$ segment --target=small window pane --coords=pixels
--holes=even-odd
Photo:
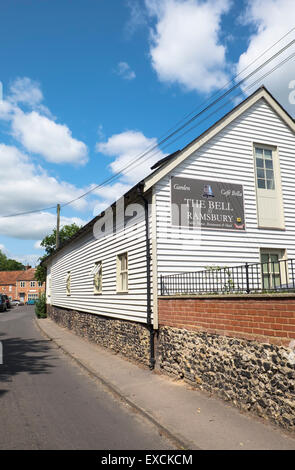
[[[127,257],[126,255],[122,255],[121,260],[121,270],[124,271],[127,269]]]
[[[258,168],[257,171],[257,177],[260,178],[264,179],[265,178],[265,174],[263,169]]]
[[[258,179],[258,188],[265,189],[265,180],[263,179]]]
[[[256,164],[258,168],[264,168],[264,160],[259,158],[256,158]]]
[[[267,180],[267,189],[274,190],[275,188],[274,181],[272,180]]]
[[[266,170],[266,178],[269,179],[273,179],[273,170]]]
[[[122,274],[122,283],[121,287],[123,291],[126,291],[128,287],[127,278],[127,272],[123,273]]]
[[[263,149],[262,148],[258,148],[256,147],[255,149],[256,155],[261,156],[263,155]]]
[[[269,289],[270,285],[269,281],[270,279],[269,275],[263,275],[263,288],[265,289]]]
[[[273,169],[273,164],[272,160],[265,160],[265,165],[266,169]]]
[[[272,159],[272,151],[270,150],[265,149],[264,151],[264,155],[266,159]]]
[[[263,263],[267,263],[268,261],[268,255],[266,254],[261,254],[261,262]]]

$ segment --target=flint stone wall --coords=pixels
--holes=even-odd
[[[73,331],[77,335],[97,344],[105,347],[116,353],[119,353],[130,359],[135,360],[145,365],[149,366],[149,332],[145,325],[134,322],[125,321],[83,312],[71,310],[54,306],[47,305],[47,316],[63,327]]]
[[[227,401],[231,402],[239,408],[255,413],[293,431],[295,430],[295,357],[294,350],[290,348],[243,339],[234,338],[200,331],[191,331],[181,328],[162,326],[159,331],[157,358],[157,366],[159,370],[185,380],[196,387],[217,395]]]

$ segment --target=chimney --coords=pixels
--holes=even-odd
[[[28,263],[26,266],[26,270],[32,269],[31,268],[31,267]]]

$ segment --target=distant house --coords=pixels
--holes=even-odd
[[[0,272],[0,293],[7,295],[11,299],[9,300],[17,299],[16,293],[16,289],[17,279],[20,274],[20,271],[4,271]]]
[[[19,271],[19,276],[17,277],[16,286],[17,299],[21,301],[26,302],[29,300],[35,300],[39,297],[40,293],[45,292],[45,283],[42,283],[35,280],[35,274],[36,268],[30,268],[23,271]]]
[[[45,291],[45,283],[42,284],[34,279],[36,269],[28,266],[26,270],[22,271],[4,271],[0,272],[0,293],[7,295],[11,301],[12,300],[17,299],[21,301],[26,302],[29,300],[36,299],[39,297],[40,293]]]

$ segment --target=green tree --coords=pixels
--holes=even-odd
[[[25,270],[25,266],[21,263],[13,259],[7,258],[7,256],[3,253],[2,253],[0,249],[0,271],[18,271]]]
[[[44,293],[42,293],[37,300],[35,304],[35,313],[38,318],[45,318],[47,317],[46,310],[46,294]]]
[[[45,250],[45,255],[39,258],[40,264],[36,267],[35,278],[38,281],[43,283],[46,279],[46,267],[42,266],[41,264],[44,259],[54,253],[56,249],[56,229],[54,229],[53,232],[45,237],[40,244]],[[74,223],[70,225],[66,225],[62,228],[61,228],[59,236],[60,240],[60,245],[61,245],[68,241],[81,227]]]

